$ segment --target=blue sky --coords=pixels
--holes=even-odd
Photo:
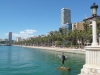
[[[54,30],[58,30],[61,25],[61,8],[67,8],[71,9],[71,21],[72,23],[76,22],[80,22],[81,21],[85,18],[85,13],[88,17],[91,16],[91,11],[90,7],[94,2],[100,6],[100,0],[0,0],[0,38],[4,39],[7,38],[8,38],[7,33],[9,32],[13,32],[13,39],[14,39],[18,36],[20,36],[24,38],[27,37],[32,36],[36,36],[41,34],[45,34],[50,31]],[[100,12],[100,11],[99,7],[98,10],[98,16]]]

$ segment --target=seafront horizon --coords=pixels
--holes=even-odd
[[[57,47],[51,46],[53,47],[48,47],[44,46],[46,47],[42,46],[31,46],[19,45],[15,45],[13,46],[17,46],[29,48],[34,48],[39,49],[50,50],[54,51],[61,52],[74,53],[85,54],[85,49],[83,48],[84,49],[79,48],[75,49],[77,48],[70,48],[72,47],[66,48]]]

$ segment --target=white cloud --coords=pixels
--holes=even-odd
[[[12,36],[16,38],[17,37],[27,38],[30,37],[35,36],[33,34],[38,31],[30,29],[29,29],[25,29],[27,30],[21,31],[18,33],[12,33]],[[8,35],[8,33],[4,34],[7,35]]]

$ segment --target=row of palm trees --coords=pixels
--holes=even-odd
[[[84,29],[85,30],[78,30],[76,29],[72,31],[73,30],[68,30],[64,28],[59,28],[59,31],[52,31],[48,34],[50,35],[40,35],[34,38],[30,38],[30,39],[18,42],[13,43],[15,44],[22,45],[27,45],[42,46],[55,46],[59,47],[57,46],[62,47],[81,47],[85,45],[87,43],[91,43],[92,41],[92,29],[90,25],[89,27],[89,23],[85,22],[83,23]],[[97,31],[99,34],[100,30],[100,22],[98,19],[97,21],[97,27],[98,25],[97,29],[98,27]]]

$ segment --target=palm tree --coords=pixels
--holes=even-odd
[[[82,46],[83,42],[84,31],[80,30],[78,30],[77,34],[77,38],[79,42],[79,46],[83,47]]]
[[[97,26],[97,34],[99,34],[100,32],[100,20],[96,20]]]
[[[74,36],[74,32],[73,31],[69,31],[68,33],[68,37],[67,35],[69,41],[71,41],[71,47],[72,47]]]
[[[63,33],[63,28],[59,28],[59,31],[62,35]]]
[[[86,21],[84,21],[83,25],[86,32],[87,32],[89,25],[90,24]]]

